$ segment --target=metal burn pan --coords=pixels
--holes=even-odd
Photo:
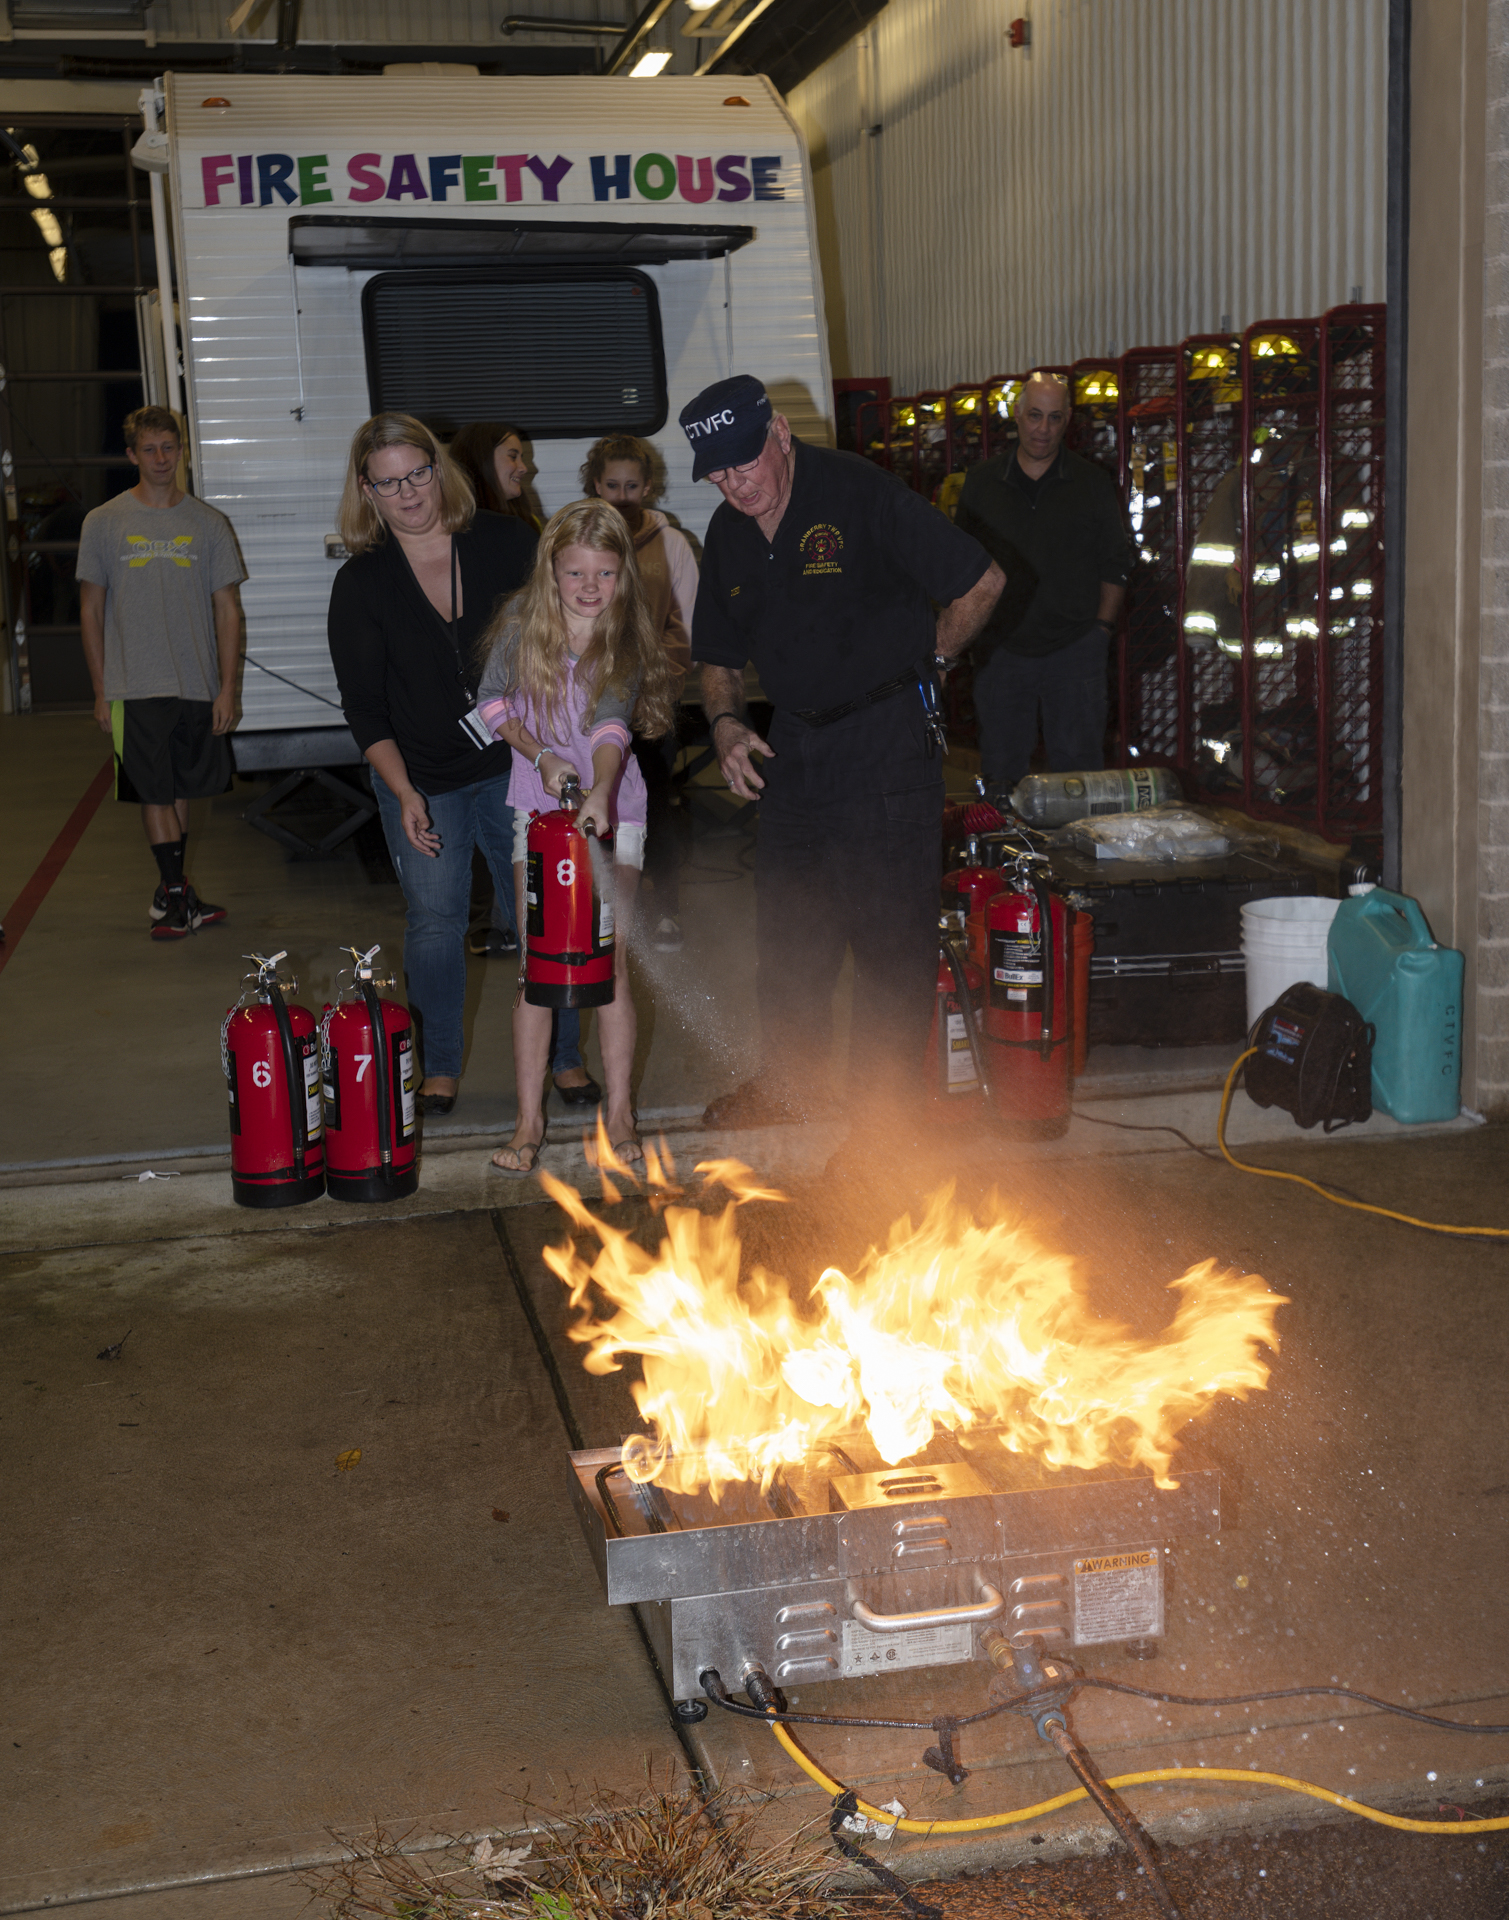
[[[571,1492],[609,1604],[636,1604],[677,1698],[698,1696],[700,1671],[715,1666],[730,1685],[756,1663],[783,1685],[958,1663],[980,1657],[979,1634],[991,1626],[1016,1639],[1035,1633],[1058,1648],[1156,1639],[1162,1635],[1165,1561],[1171,1539],[1219,1531],[1219,1472],[1181,1454],[1177,1489],[1157,1489],[1151,1477],[1108,1470],[1050,1472],[975,1439],[968,1447],[948,1445],[955,1458],[888,1466],[868,1456],[861,1438],[786,1475],[766,1494],[750,1483],[725,1489],[722,1503],[630,1483],[616,1447],[572,1453]]]

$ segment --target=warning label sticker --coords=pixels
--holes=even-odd
[[[850,1678],[882,1670],[926,1667],[965,1662],[973,1656],[973,1633],[969,1624],[892,1633],[875,1633],[850,1619],[843,1626],[841,1677]]]
[[[1113,1640],[1161,1636],[1163,1623],[1161,1559],[1156,1548],[1075,1558],[1074,1565],[1074,1644],[1095,1644]]]

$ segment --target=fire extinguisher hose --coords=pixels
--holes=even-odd
[[[945,938],[941,943],[941,952],[949,968],[957,997],[974,1068],[984,1099],[993,1104],[995,1098],[987,1072],[984,1055],[975,1019],[971,996],[959,953],[953,941]]]
[[[1374,1822],[1403,1831],[1454,1836],[1509,1830],[1509,1816],[1476,1820],[1428,1821],[1411,1819],[1361,1804],[1345,1795],[1286,1775],[1245,1769],[1177,1767],[1136,1772],[1109,1778],[1103,1784],[1115,1790],[1170,1781],[1258,1784],[1307,1795]],[[1086,1788],[1080,1787],[1028,1807],[970,1819],[929,1821],[898,1817],[855,1796],[859,1813],[883,1828],[922,1835],[973,1832],[1029,1822],[1090,1797]],[[797,1765],[831,1796],[852,1791],[834,1779],[812,1758],[782,1724],[771,1722],[773,1735]]]
[[[1052,899],[1046,877],[1040,873],[1034,873],[1031,883],[1038,905],[1043,976],[1042,1015],[1040,1057],[1045,1062],[1051,1059],[1053,1046],[1053,1031],[1055,1015],[1055,979],[1056,957],[1053,932]]]
[[[387,1029],[384,1021],[382,1004],[370,977],[359,981],[371,1028],[376,1080],[377,1117],[380,1160],[385,1176],[391,1174],[393,1155],[393,1103]]]
[[[308,1142],[306,1094],[302,1057],[296,1047],[287,1009],[276,981],[268,985],[269,1001],[280,1038],[291,1120],[295,1179],[301,1182],[305,1179]]]
[[[1245,1173],[1298,1184],[1341,1207],[1375,1214],[1428,1231],[1462,1237],[1509,1238],[1509,1229],[1489,1226],[1470,1226],[1429,1222],[1382,1206],[1345,1197],[1306,1177],[1282,1170],[1257,1166],[1237,1160],[1227,1146],[1225,1135],[1227,1118],[1237,1078],[1244,1065],[1259,1049],[1249,1048],[1238,1056],[1226,1078],[1217,1125],[1217,1140],[1221,1153],[1232,1167]]]

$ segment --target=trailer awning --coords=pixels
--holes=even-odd
[[[756,232],[749,226],[624,222],[414,219],[343,215],[297,215],[289,221],[290,256],[296,266],[341,266],[363,269],[481,265],[513,261],[528,265],[659,265],[679,260],[708,261],[722,258],[751,242]]]

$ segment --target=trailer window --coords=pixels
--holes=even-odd
[[[654,433],[664,424],[668,410],[659,307],[653,282],[631,269],[518,271],[490,270],[377,273],[363,289],[363,317],[371,409],[412,413],[443,433],[478,420],[518,420],[534,438],[592,438],[611,432]]]

